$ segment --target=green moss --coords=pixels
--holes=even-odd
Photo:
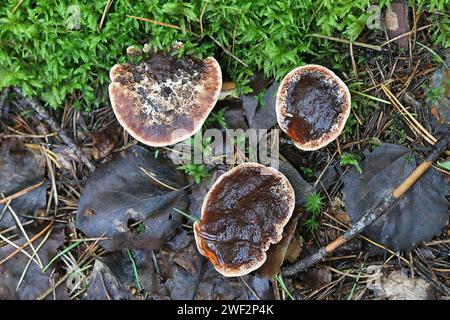
[[[125,47],[135,44],[142,45],[147,42],[156,50],[168,49],[175,40],[184,42],[183,54],[193,54],[200,56],[214,55],[219,58],[224,69],[238,85],[238,91],[248,92],[247,79],[256,70],[262,70],[266,76],[279,79],[294,67],[310,61],[304,58],[322,54],[318,47],[324,41],[308,36],[312,31],[327,35],[334,33],[343,38],[354,39],[360,34],[370,13],[366,11],[371,2],[367,0],[285,1],[261,0],[257,1],[249,0],[210,1],[150,0],[135,1],[115,0],[108,12],[102,29],[98,28],[107,1],[63,0],[57,2],[48,0],[24,1],[13,14],[17,0],[5,0],[0,3],[0,88],[13,85],[22,87],[26,95],[38,97],[48,105],[56,108],[64,104],[70,95],[74,105],[87,110],[91,109],[98,104],[107,103],[108,71],[113,64],[125,61]],[[182,30],[164,27],[126,17],[126,15],[139,16],[179,26]],[[244,66],[227,54],[213,42],[210,36],[246,63],[248,68]],[[449,0],[437,0],[434,8],[441,10]],[[202,19],[203,35],[200,26],[202,9],[204,12]],[[448,41],[440,36],[440,43]],[[386,5],[387,0],[382,0],[381,5]]]

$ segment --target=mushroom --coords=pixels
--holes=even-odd
[[[277,121],[282,130],[292,139],[296,147],[302,150],[316,150],[325,146],[337,138],[342,131],[350,113],[351,97],[348,89],[344,82],[330,70],[320,65],[305,65],[289,72],[282,81],[278,90],[276,102]]]
[[[192,57],[177,58],[168,54],[154,53],[148,58],[137,64],[133,63],[119,64],[114,65],[110,71],[111,83],[109,87],[109,93],[112,107],[119,122],[129,134],[139,141],[147,145],[157,147],[175,144],[195,134],[201,127],[215,105],[220,93],[222,85],[222,78],[221,69],[217,61],[212,56],[202,60]]]
[[[295,197],[293,188],[285,176],[277,170],[257,163],[243,163],[230,170],[218,178],[204,199],[201,212],[201,220],[194,224],[194,235],[199,252],[210,260],[218,272],[227,277],[233,277],[245,275],[257,269],[265,263],[267,257],[266,252],[272,244],[277,243],[281,240],[283,229],[291,217],[295,204]]]

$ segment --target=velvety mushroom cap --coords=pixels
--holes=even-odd
[[[212,57],[201,60],[191,57],[177,58],[168,54],[156,53],[149,58],[137,64],[130,63],[114,65],[110,72],[110,77],[112,82],[109,87],[110,100],[115,114],[120,124],[136,139],[144,144],[157,147],[175,144],[195,134],[201,127],[216,103],[222,87],[222,76],[220,67],[217,61]]]
[[[217,179],[206,196],[202,206],[201,221],[194,223],[194,233],[197,246],[199,251],[212,262],[216,270],[223,275],[229,277],[245,275],[259,268],[266,261],[266,252],[271,244],[281,241],[283,228],[291,217],[295,204],[295,197],[293,189],[286,177],[277,170],[255,163],[245,163],[235,167]]]
[[[276,104],[277,120],[282,130],[288,134],[298,148],[304,150],[316,150],[325,146],[337,138],[343,130],[346,121],[350,113],[351,103],[351,99],[349,91],[345,83],[330,70],[324,67],[317,65],[306,65],[295,69],[288,73],[282,81],[278,90]]]

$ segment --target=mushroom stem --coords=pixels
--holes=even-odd
[[[298,273],[304,271],[318,262],[323,260],[326,256],[362,232],[367,227],[377,220],[382,215],[387,211],[414,185],[432,165],[432,164],[438,157],[444,151],[450,146],[450,132],[448,134],[436,142],[432,151],[428,156],[392,193],[380,204],[374,209],[368,212],[348,230],[339,237],[325,246],[320,248],[317,252],[294,264],[283,269],[283,276],[293,276]]]

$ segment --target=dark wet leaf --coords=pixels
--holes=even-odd
[[[305,181],[299,173],[290,163],[286,161],[280,160],[278,170],[285,175],[290,182],[294,190],[295,194],[295,198],[296,206],[302,206],[305,202],[308,195],[314,191],[312,185]]]
[[[228,278],[224,277],[217,272],[210,263],[199,254],[193,236],[183,231],[181,231],[167,243],[161,253],[162,257],[160,261],[161,275],[165,281],[164,283],[170,294],[171,299],[185,299],[189,300],[193,299],[206,300],[227,299],[225,300],[245,299],[252,295],[247,290],[244,284],[241,284],[237,278]]]
[[[175,188],[183,187],[186,183],[184,179],[170,161],[161,157],[155,158],[153,154],[141,147],[134,146],[97,169],[87,180],[79,201],[76,223],[76,227],[90,237],[106,236],[109,240],[103,240],[98,243],[109,251],[113,251],[124,248],[143,249],[155,249],[160,247],[174,232],[181,222],[181,217],[171,208],[186,209],[188,199],[184,190],[173,191],[157,182],[139,168],[144,168],[147,172],[151,173],[161,182]]]
[[[226,110],[224,115],[227,125],[228,129],[244,129],[244,130],[248,129],[248,125],[245,119],[245,113],[242,107],[231,107]]]
[[[247,118],[249,122],[253,120],[255,116],[256,110],[258,105],[258,101],[256,97],[250,95],[246,95],[242,97],[242,106],[244,110],[246,118]]]
[[[50,288],[61,276],[57,273],[52,274],[51,268],[43,273],[40,268],[36,263],[32,262],[18,291],[16,289],[23,271],[30,259],[22,253],[18,253],[0,266],[0,300],[34,300]],[[63,244],[64,240],[64,236],[62,232],[53,231],[53,232],[40,249],[38,254],[44,267],[48,264],[51,259],[57,254],[57,248]],[[63,283],[55,289],[55,295],[57,300],[63,300],[70,298]],[[10,245],[0,248],[0,260],[2,260],[10,255],[16,249]],[[24,238],[13,242],[19,246],[23,245],[26,241]],[[33,243],[36,249],[40,243],[43,240],[42,236]],[[32,251],[28,246],[25,250],[32,255]],[[49,294],[47,299],[53,299],[53,294]],[[30,239],[33,235],[29,234]]]
[[[133,298],[131,293],[119,280],[111,271],[107,265],[100,260],[96,260],[94,266],[92,273],[90,276],[89,285],[85,299],[88,300],[128,300]]]
[[[264,93],[263,101],[264,101],[263,105],[259,105],[256,110],[255,116],[251,119],[248,119],[250,127],[254,129],[269,129],[273,127],[277,122],[275,107],[276,101],[276,97],[279,84],[278,82],[274,82]]]
[[[260,273],[264,276],[268,278],[273,278],[275,275],[280,273],[280,268],[284,261],[286,257],[287,252],[292,240],[293,240],[295,231],[299,220],[303,214],[303,210],[296,208],[290,220],[283,230],[283,236],[281,241],[277,243],[272,245],[269,249],[267,253],[267,260],[260,269]]]
[[[25,148],[21,142],[17,140],[8,140],[0,145],[0,194],[6,197],[43,180],[45,173],[45,158],[40,154],[32,152]],[[33,215],[35,211],[46,207],[46,184],[20,197],[13,200],[10,205],[16,214]],[[0,205],[0,228],[8,228],[15,225],[15,221],[8,209],[2,214],[4,210],[4,205]],[[23,221],[25,219],[19,218]]]
[[[308,270],[304,273],[302,274],[302,278],[304,282],[309,288],[314,290],[318,289],[331,282],[332,280],[332,275],[330,271],[325,267],[313,267]]]
[[[207,193],[210,189],[213,184],[225,171],[221,170],[216,170],[210,176],[203,179],[200,184],[196,184],[191,187],[190,201],[188,209],[189,214],[200,219],[201,213],[201,208],[205,197]]]
[[[129,250],[136,265],[137,275],[134,271],[133,265],[127,250],[121,250],[121,251],[110,253],[96,260],[93,272],[90,278],[88,290],[85,299],[88,300],[103,300],[132,299],[136,298],[132,294],[132,288],[137,288],[137,277],[144,293],[148,293],[150,298],[159,298],[167,296],[167,292],[162,285],[160,280],[155,272],[152,258],[151,251],[137,250]]]
[[[441,174],[431,167],[415,184],[393,207],[374,223],[366,229],[365,233],[374,240],[394,250],[410,250],[421,242],[430,240],[434,236],[441,233],[442,229],[448,222],[449,214],[446,196],[448,189]],[[361,176],[353,167],[343,178],[344,183],[343,198],[353,223],[359,220],[368,210],[377,205],[408,177],[420,162],[414,158],[406,147],[385,143],[375,149],[373,153],[365,152],[366,158],[361,164],[363,174]]]

